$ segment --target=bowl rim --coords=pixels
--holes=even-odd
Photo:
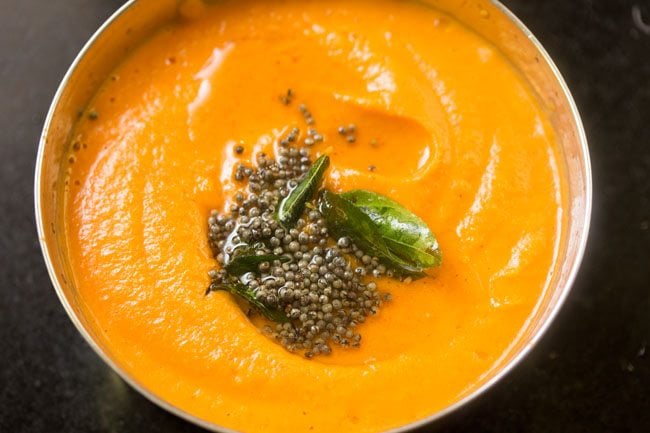
[[[387,430],[384,433],[404,433],[429,424],[444,417],[477,399],[515,368],[540,340],[547,331],[562,307],[575,281],[585,254],[591,219],[593,194],[592,172],[587,138],[579,111],[572,95],[561,73],[544,47],[519,18],[498,0],[487,0],[495,7],[525,35],[545,61],[568,103],[572,121],[575,126],[580,146],[580,155],[584,168],[584,217],[580,226],[576,256],[557,300],[539,328],[525,346],[489,379],[465,396],[448,406],[426,417],[398,427]],[[159,407],[187,421],[210,431],[228,433],[238,433],[238,431],[204,420],[172,404],[155,394],[120,367],[102,350],[80,321],[66,297],[51,259],[51,248],[46,241],[43,204],[41,200],[42,190],[43,165],[46,143],[56,109],[65,89],[80,63],[104,32],[117,20],[139,1],[129,0],[119,8],[96,30],[76,56],[61,81],[50,105],[39,141],[34,178],[34,199],[36,224],[40,247],[50,278],[60,302],[79,333],[100,358],[106,364],[137,392]]]

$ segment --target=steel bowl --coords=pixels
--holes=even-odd
[[[558,312],[572,286],[585,250],[591,214],[592,190],[590,163],[586,137],[578,111],[568,88],[558,70],[545,50],[531,33],[510,11],[497,1],[479,0],[418,0],[449,14],[496,46],[527,81],[550,118],[558,140],[563,164],[567,175],[568,203],[565,212],[567,224],[561,236],[559,258],[552,272],[550,283],[518,337],[477,388],[455,403],[428,417],[391,431],[404,432],[434,421],[459,408],[486,391],[512,369],[540,339]],[[124,56],[161,26],[175,19],[178,13],[179,0],[130,0],[99,28],[83,48],[64,77],[52,102],[41,136],[35,171],[35,210],[39,240],[52,283],[63,306],[80,333],[100,357],[129,384],[152,402],[184,419],[213,431],[233,431],[200,419],[160,398],[123,370],[90,324],[71,277],[62,227],[63,178],[65,157],[71,145],[71,134],[78,115],[113,69]]]

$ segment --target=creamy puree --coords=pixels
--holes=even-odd
[[[516,339],[543,294],[554,262],[562,224],[562,181],[555,140],[547,118],[523,79],[494,47],[447,16],[415,2],[383,0],[349,1],[219,1],[208,7],[187,7],[186,17],[158,32],[134,51],[118,66],[89,106],[99,118],[84,117],[77,126],[76,142],[83,145],[73,156],[65,204],[65,231],[75,283],[92,323],[121,367],[151,392],[203,420],[245,432],[373,432],[400,426],[435,413],[463,397],[490,377],[494,366]],[[326,141],[314,147],[313,157],[327,152],[333,162],[324,184],[334,191],[365,188],[390,196],[421,216],[438,236],[445,262],[432,276],[407,284],[380,279],[380,290],[392,292],[394,299],[359,328],[363,338],[360,350],[335,347],[333,355],[309,360],[284,350],[250,322],[230,294],[220,292],[205,296],[209,270],[215,266],[206,238],[208,212],[228,203],[234,191],[235,144],[245,146],[244,161],[262,151],[272,153],[276,140],[292,126],[306,127],[296,106],[301,101],[309,107]],[[339,125],[352,122],[358,126],[357,142],[350,146],[336,131]],[[277,98],[291,87],[297,100],[287,108]]]

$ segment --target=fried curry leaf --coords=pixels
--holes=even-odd
[[[233,283],[231,284],[214,284],[210,286],[210,291],[227,291],[244,299],[253,307],[270,320],[277,323],[285,323],[289,321],[289,319],[284,312],[276,308],[267,305],[257,299],[254,292],[244,284],[238,283]]]
[[[251,271],[257,273],[259,270],[259,264],[266,262],[271,262],[278,260],[284,263],[290,261],[290,257],[271,254],[258,255],[254,254],[244,254],[233,257],[223,268],[232,276],[240,276]]]
[[[323,155],[316,160],[304,178],[281,202],[278,208],[277,215],[278,221],[286,228],[291,228],[303,213],[306,203],[312,199],[322,180],[325,171],[329,167],[330,161],[328,155]]]
[[[377,257],[399,272],[415,276],[421,276],[423,268],[415,264],[409,263],[393,253],[385,241],[378,225],[358,207],[340,195],[324,190],[319,196],[319,210],[325,219],[330,233],[336,237],[348,237],[360,248],[366,253]]]
[[[442,262],[442,255],[437,241],[434,235],[423,220],[401,205],[393,200],[380,194],[364,190],[354,190],[340,194],[370,218],[376,225],[390,250],[404,260],[420,267],[427,268],[439,266]]]

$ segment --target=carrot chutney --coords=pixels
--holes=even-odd
[[[376,432],[404,425],[446,408],[491,378],[528,321],[546,290],[564,227],[565,177],[552,127],[529,85],[494,46],[448,16],[418,2],[390,0],[279,1],[183,2],[180,19],[166,26],[128,54],[97,92],[75,129],[64,211],[65,235],[75,286],[92,324],[121,368],[147,389],[177,407],[208,422],[245,432]],[[323,139],[311,144],[312,158],[327,154],[331,162],[322,183],[329,191],[368,190],[393,198],[421,218],[436,235],[445,261],[425,277],[406,281],[388,278],[377,279],[378,288],[393,298],[357,327],[364,338],[358,348],[333,346],[331,354],[310,359],[288,351],[264,333],[229,292],[205,293],[216,263],[208,241],[208,219],[213,208],[228,209],[239,187],[235,178],[240,161],[253,166],[261,154],[277,155],[280,140],[293,128],[307,129],[297,103],[307,105]],[[351,123],[355,126],[352,138],[338,129]]]

